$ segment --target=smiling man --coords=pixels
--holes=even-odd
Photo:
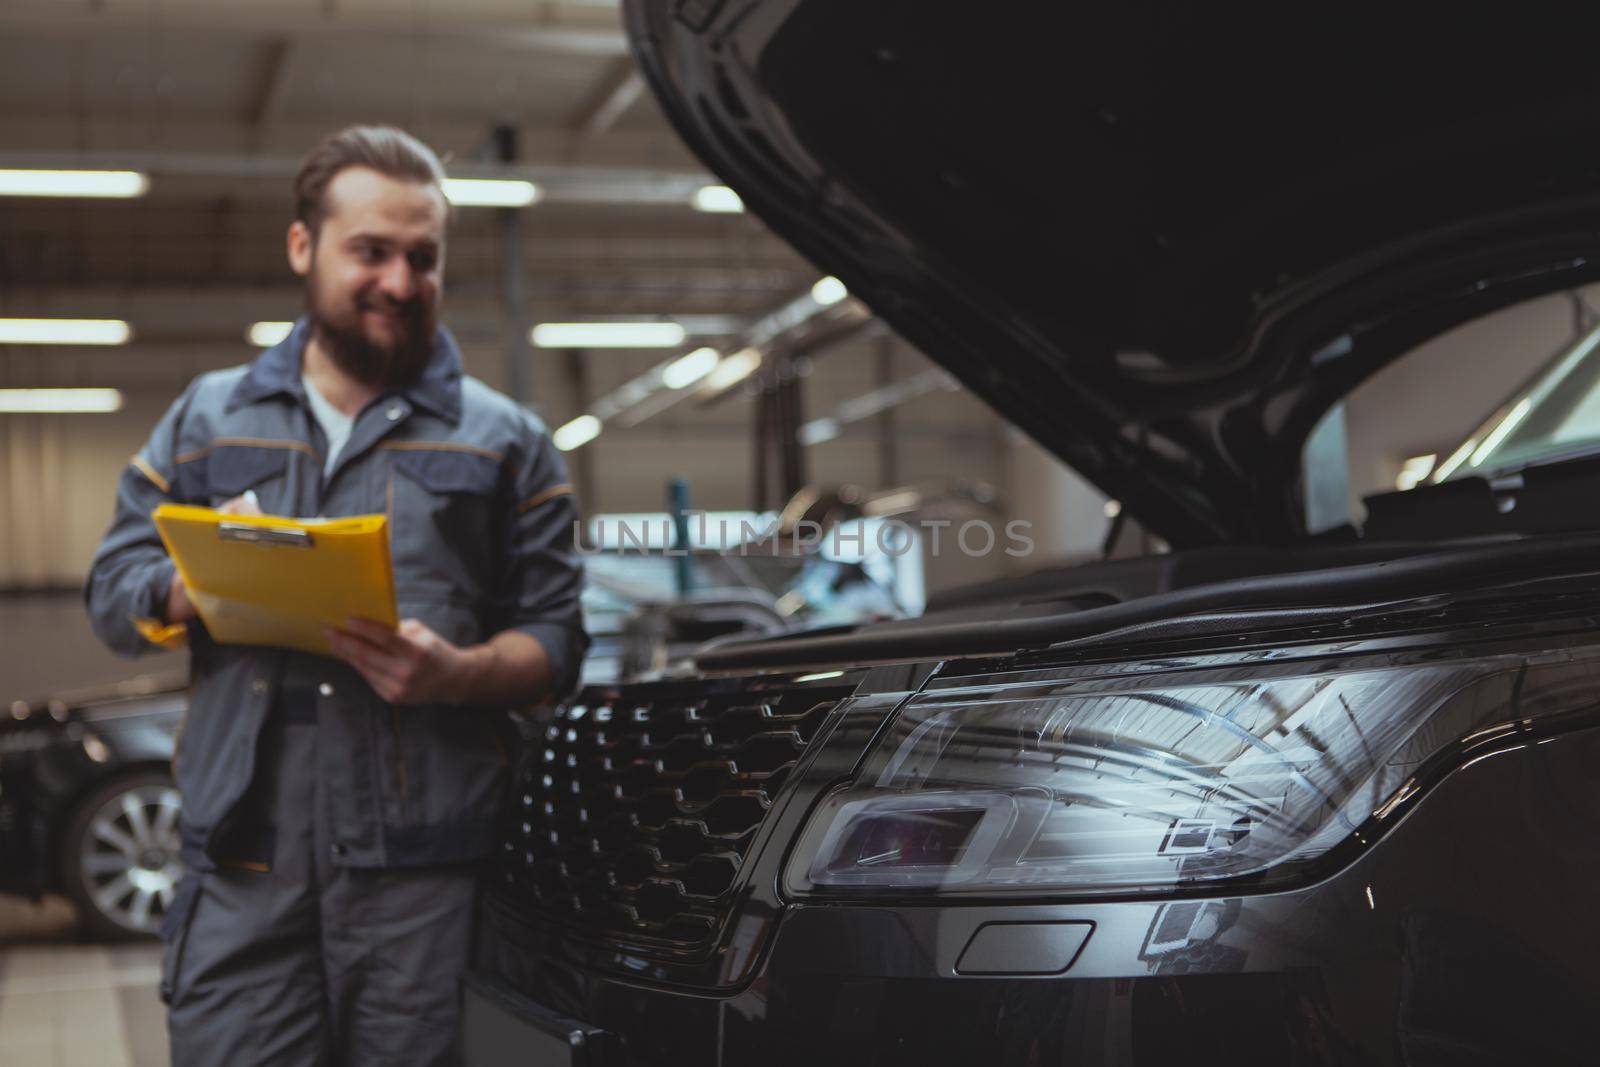
[[[113,649],[132,656],[170,640],[173,624],[185,623],[192,664],[191,700],[175,768],[183,799],[184,858],[191,873],[165,909],[163,983],[175,1064],[438,1064],[456,1062],[457,983],[467,953],[478,864],[490,852],[514,738],[505,711],[562,695],[573,686],[587,641],[578,611],[582,569],[571,537],[577,509],[559,457],[540,422],[510,400],[464,374],[453,338],[438,324],[449,214],[438,157],[407,133],[388,127],[353,127],[328,138],[307,157],[295,182],[295,217],[286,235],[289,266],[304,279],[307,312],[285,340],[246,366],[199,376],[175,402],[122,476],[114,521],[93,562],[85,593],[96,631]],[[400,622],[397,630],[356,618],[328,636],[337,658],[211,641],[149,518],[162,501],[207,504],[229,511],[329,517],[380,512],[388,515]]]

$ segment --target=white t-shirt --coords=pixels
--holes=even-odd
[[[313,384],[309,377],[303,374],[302,382],[312,414],[323,431],[327,444],[327,451],[323,475],[330,474],[337,459],[351,434],[355,417],[341,412],[325,399]]]

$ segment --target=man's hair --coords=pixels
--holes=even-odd
[[[441,189],[445,176],[444,166],[432,149],[410,134],[396,127],[384,125],[353,125],[326,137],[306,156],[294,180],[294,217],[316,234],[327,215],[327,186],[337,174],[350,167],[366,167],[395,179],[431,185]]]

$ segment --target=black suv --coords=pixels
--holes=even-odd
[[[895,328],[1173,547],[1170,554],[1049,572],[935,600],[923,618],[725,646],[699,656],[692,677],[587,690],[529,737],[464,999],[470,1064],[1450,1064],[1591,1062],[1600,841],[1600,558],[1598,332],[1563,350],[1413,489],[1369,499],[1364,523],[1311,531],[1303,446],[1326,411],[1396,357],[1461,322],[1600,279],[1600,93],[1593,76],[1594,12],[1394,6],[941,4],[917,0],[627,0],[627,25],[647,78],[681,135],[748,205]]]

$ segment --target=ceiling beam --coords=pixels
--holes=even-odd
[[[163,153],[211,155],[260,154],[299,158],[319,140],[348,121],[373,118],[325,108],[310,116],[290,107],[270,127],[255,127],[233,116],[224,119],[167,115],[155,124],[150,117],[114,114],[76,115],[64,110],[0,111],[0,144],[6,151],[69,154],[80,152]],[[616,129],[603,139],[578,139],[568,124],[529,124],[517,128],[521,161],[699,171],[701,166],[674,132],[663,124],[643,129]],[[436,150],[466,160],[483,141],[487,121],[483,115],[451,118],[435,115],[413,120],[401,115],[387,115]]]
[[[291,36],[272,42],[268,47],[266,70],[259,93],[248,120],[259,129],[274,122],[283,114],[285,101],[295,80],[300,50],[298,42]]]
[[[572,128],[585,138],[595,138],[607,133],[642,94],[645,87],[642,77],[631,59],[621,59],[604,74],[586,102],[580,107],[571,120]]]
[[[627,38],[617,27],[616,9],[598,5],[582,16],[572,9],[563,14],[550,14],[551,4],[525,4],[523,17],[510,16],[503,4],[477,6],[469,2],[434,5],[396,4],[365,4],[355,8],[305,4],[290,5],[277,0],[165,0],[153,10],[145,4],[66,3],[59,0],[9,0],[0,7],[0,27],[9,33],[47,33],[94,36],[119,33],[222,32],[271,35],[315,33],[320,37],[387,36],[399,39],[464,39],[540,53],[600,57],[628,55]]]

